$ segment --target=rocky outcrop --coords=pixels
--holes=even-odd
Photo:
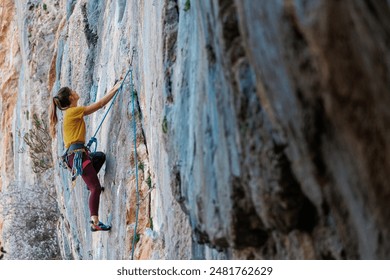
[[[48,65],[46,59],[53,49],[54,38],[51,33],[51,27],[56,24],[56,13],[52,13],[38,3],[17,1],[3,1],[1,5],[1,73],[1,101],[2,123],[0,137],[2,145],[1,151],[1,188],[0,199],[2,243],[8,252],[4,258],[15,259],[42,259],[47,258],[54,259],[60,257],[56,233],[56,222],[58,218],[58,212],[53,185],[53,160],[51,150],[51,140],[48,136],[46,116],[48,95],[46,76]]]
[[[0,164],[1,168],[0,190],[2,189],[3,183],[7,185],[7,177],[4,173],[13,173],[13,161],[12,148],[13,136],[11,127],[13,118],[12,114],[16,103],[16,98],[18,75],[18,68],[20,65],[20,51],[17,33],[17,24],[15,14],[15,9],[13,1],[4,1],[1,6],[1,19],[0,26],[1,30],[0,41],[1,42],[0,57],[1,85],[1,110],[2,114],[1,121],[1,144],[2,142],[1,156],[2,160]]]
[[[307,242],[303,242],[303,253],[309,248],[314,258],[361,258],[366,259],[387,258],[389,254],[389,245],[383,238],[388,235],[388,227],[384,221],[388,219],[389,213],[385,206],[388,194],[386,186],[388,181],[385,174],[389,167],[389,133],[385,125],[389,119],[389,114],[381,107],[389,102],[388,90],[390,83],[388,72],[389,66],[389,42],[387,38],[390,32],[389,5],[384,1],[345,1],[341,3],[334,1],[317,1],[311,2],[285,1],[282,6],[269,3],[259,6],[237,3],[244,41],[257,78],[257,92],[264,111],[271,124],[267,142],[273,147],[272,160],[279,159],[277,171],[280,179],[289,178],[288,188],[294,185],[300,188],[302,202],[298,207],[298,214],[288,228],[272,225],[277,230],[290,232],[286,237],[295,239],[297,229],[303,234],[302,238],[309,235],[312,245],[308,247]],[[266,242],[278,248],[286,246],[277,238],[271,238]],[[279,215],[271,220],[269,215],[262,221],[284,219],[285,215]],[[282,192],[292,205],[298,200],[291,200],[289,193]],[[303,255],[288,254],[292,259]],[[255,20],[261,14],[261,23]],[[283,258],[282,254],[277,254],[276,258]],[[298,225],[304,221],[304,227]],[[270,186],[270,179],[265,185]]]
[[[176,0],[154,1],[57,1],[47,3],[30,0],[27,4],[7,2],[7,25],[2,23],[1,44],[13,42],[13,47],[0,49],[2,79],[1,89],[2,123],[0,139],[2,144],[1,178],[3,194],[8,194],[11,186],[43,186],[56,197],[55,220],[56,233],[46,237],[53,246],[45,258],[84,259],[129,259],[133,253],[135,259],[387,259],[390,253],[387,199],[389,195],[387,173],[389,169],[389,93],[390,4],[385,1],[237,1],[232,0],[204,1]],[[101,197],[101,219],[112,223],[114,229],[109,233],[90,233],[88,226],[88,193],[81,179],[72,187],[66,170],[59,168],[57,156],[63,152],[62,133],[59,126],[57,139],[44,141],[53,160],[34,161],[33,146],[24,140],[37,130],[44,134],[50,97],[62,86],[69,86],[81,95],[80,104],[88,104],[102,97],[130,68],[135,94],[134,112],[129,78],[97,136],[99,149],[107,153],[107,161],[99,176],[105,190]],[[86,118],[88,135],[93,135],[103,117],[104,111]],[[13,243],[3,239],[8,258],[18,258]],[[3,233],[9,231],[9,217],[2,227]],[[13,26],[18,29],[18,33],[2,32]],[[138,169],[138,196],[136,180],[136,162]]]

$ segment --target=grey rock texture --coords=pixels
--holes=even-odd
[[[57,229],[50,237],[55,247],[46,258],[81,259],[127,259],[131,257],[137,205],[140,205],[134,254],[135,259],[386,259],[390,258],[388,189],[390,101],[390,8],[389,1],[360,0],[356,1],[290,0],[271,1],[231,0],[205,1],[184,0],[144,1],[72,1],[59,0],[44,4],[40,1],[17,1],[15,8],[9,7],[7,19],[18,26],[19,51],[0,52],[1,57],[15,57],[0,64],[2,73],[12,73],[12,79],[2,80],[1,108],[2,112],[1,143],[1,192],[6,194],[12,186],[43,186],[56,194],[58,217],[51,222]],[[129,78],[98,134],[98,149],[107,153],[107,161],[99,175],[105,190],[101,197],[101,219],[113,223],[111,233],[91,233],[89,229],[88,192],[80,177],[75,187],[71,186],[68,171],[58,167],[58,157],[63,151],[61,124],[56,139],[46,141],[52,156],[40,173],[31,172],[36,164],[23,137],[34,125],[33,113],[46,119],[51,97],[63,86],[70,86],[81,95],[80,104],[88,104],[102,97],[129,68],[131,63],[136,96],[134,113]],[[87,118],[87,137],[92,136],[103,116],[103,110]],[[6,258],[19,258],[11,243],[3,239],[1,243],[7,250]],[[134,141],[137,153],[140,199],[136,197]],[[9,233],[10,217],[0,217],[0,232]],[[138,131],[134,139],[133,120]]]

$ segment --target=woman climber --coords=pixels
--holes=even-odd
[[[77,175],[81,175],[90,192],[89,201],[89,205],[91,220],[91,231],[107,231],[111,229],[111,226],[103,224],[99,219],[98,214],[100,196],[102,189],[97,174],[105,160],[105,154],[101,152],[94,153],[90,153],[85,146],[85,139],[86,131],[84,117],[93,113],[102,108],[112,99],[120,86],[120,82],[117,82],[113,88],[102,98],[98,101],[88,106],[78,106],[79,95],[73,90],[67,87],[61,88],[53,99],[50,117],[50,132],[53,138],[56,137],[56,125],[58,121],[56,110],[57,106],[61,111],[65,111],[63,121],[63,131],[64,143],[67,150],[66,155],[68,166],[72,171],[72,181]]]

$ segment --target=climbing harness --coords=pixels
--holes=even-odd
[[[83,173],[82,158],[83,160],[83,153],[85,153],[85,150],[83,149],[78,149],[71,152],[74,153],[73,165],[72,172],[72,181],[74,181],[79,174],[81,176]]]
[[[77,176],[81,175],[83,174],[83,170],[90,162],[91,164],[91,159],[88,159],[83,162],[83,155],[85,154],[89,155],[88,151],[85,147],[83,143],[74,143],[69,147],[61,157],[62,161],[61,165],[71,171],[72,186],[74,187],[75,185]],[[74,154],[73,160],[73,164],[71,165],[70,166],[69,159],[72,154]]]

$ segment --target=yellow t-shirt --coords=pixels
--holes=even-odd
[[[72,144],[77,142],[81,142],[85,143],[85,139],[86,129],[84,120],[83,115],[84,115],[85,107],[81,106],[73,107],[66,110],[64,115],[63,126],[64,142],[66,149]]]

